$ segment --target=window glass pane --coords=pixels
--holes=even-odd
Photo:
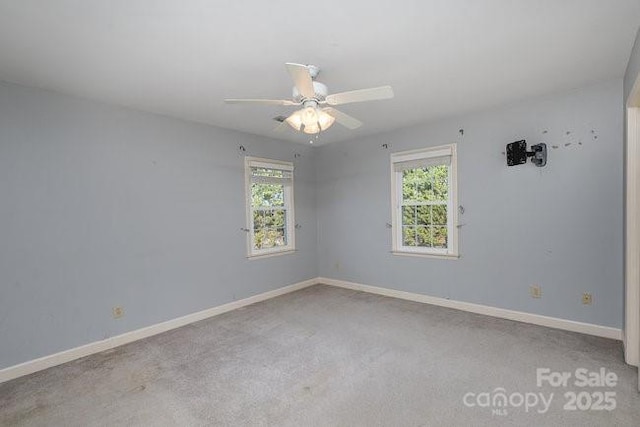
[[[434,199],[433,186],[433,180],[429,178],[428,168],[418,168],[402,171],[403,201],[426,201]]]
[[[270,228],[274,226],[274,212],[270,210],[266,210],[268,211],[263,211],[264,219],[264,227],[266,228]]]
[[[438,166],[434,166],[429,169],[433,179],[434,193],[434,200],[443,201],[448,200],[448,175],[449,173],[447,165],[440,165]]]
[[[416,223],[416,206],[403,206],[402,210],[403,214],[403,225],[415,225]]]
[[[284,185],[279,184],[252,183],[252,207],[284,207]]]
[[[263,246],[265,238],[265,229],[254,230],[254,249],[261,249]]]
[[[410,227],[404,226],[403,229],[403,246],[416,246],[416,232],[415,227]]]
[[[273,213],[272,217],[273,219],[272,223],[274,227],[279,228],[285,228],[285,224],[286,224],[285,220],[286,212],[285,210],[274,210]]]
[[[266,249],[275,246],[275,237],[273,231],[267,228],[260,231],[264,235],[263,239],[261,249]]]
[[[274,241],[274,245],[277,246],[286,246],[287,242],[286,241],[286,236],[285,229],[283,228],[275,228],[277,229],[273,229]]]
[[[431,225],[432,223],[432,217],[431,219],[432,213],[431,215],[432,206],[426,205],[422,206],[418,206],[417,209],[417,224],[420,225]]]
[[[435,226],[433,236],[434,234],[433,241],[434,245],[432,246],[439,248],[447,248],[448,237],[447,235],[448,231],[446,227],[436,227]]]
[[[417,246],[425,247],[429,247],[433,246],[432,229],[431,227],[421,226],[417,226]]]
[[[432,217],[433,221],[432,224],[437,225],[447,225],[447,205],[432,205]]]
[[[262,211],[256,210],[254,211],[253,212],[253,226],[254,230],[259,230],[265,227],[265,223],[264,212]]]

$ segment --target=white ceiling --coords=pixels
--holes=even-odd
[[[309,137],[294,132],[274,133],[274,116],[292,111],[290,107],[224,105],[224,97],[289,98],[292,86],[283,63],[288,62],[315,64],[322,69],[319,79],[333,92],[391,84],[397,96],[393,100],[347,105],[339,108],[366,123],[357,131],[348,131],[336,125],[321,135],[319,143],[333,142],[380,132],[435,118],[571,88],[623,75],[640,19],[640,0],[325,0],[314,2],[283,0],[0,0],[0,80],[34,86],[270,137],[308,143]]]

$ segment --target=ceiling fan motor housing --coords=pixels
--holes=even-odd
[[[320,70],[317,66],[292,63],[284,64],[294,83],[294,87],[292,91],[292,100],[282,99],[225,99],[225,103],[240,104],[255,104],[303,107],[288,116],[279,116],[276,120],[287,123],[296,130],[309,134],[316,134],[329,128],[335,121],[349,129],[355,129],[361,126],[362,122],[340,111],[333,108],[333,106],[351,103],[388,99],[393,97],[393,92],[391,86],[383,86],[339,93],[329,95],[327,86],[316,80]],[[331,105],[325,108],[326,104]]]
[[[313,81],[313,86],[316,99],[321,101],[325,99],[328,94],[328,87],[324,84],[320,82]],[[292,92],[293,98],[296,102],[301,102],[303,99],[303,97],[294,85]]]

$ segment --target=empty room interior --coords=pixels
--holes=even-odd
[[[639,0],[496,0],[300,1],[0,0],[0,426],[640,426],[640,11]]]

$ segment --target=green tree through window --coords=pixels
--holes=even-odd
[[[449,168],[446,164],[405,170],[402,173],[402,240],[403,246],[409,246],[439,248],[447,248],[448,236],[447,217],[448,193],[449,185],[448,180]]]

